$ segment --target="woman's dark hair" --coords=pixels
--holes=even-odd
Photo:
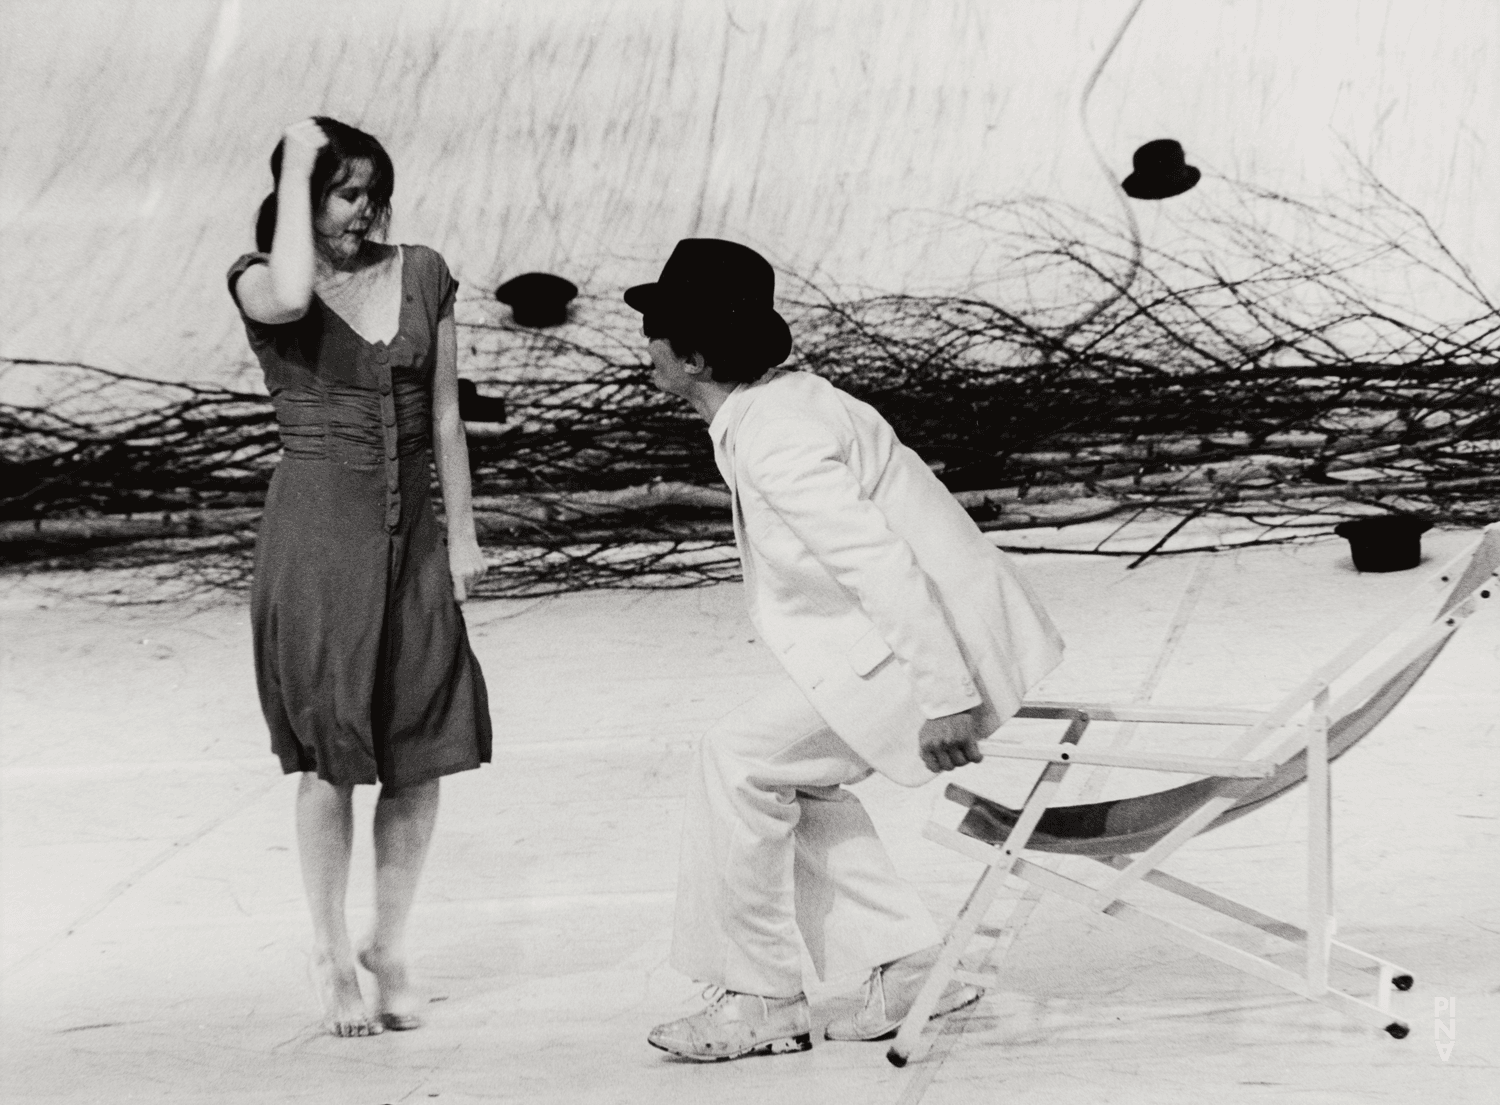
[[[310,196],[314,214],[319,210],[331,191],[347,177],[350,161],[367,160],[373,165],[369,193],[374,210],[372,228],[382,232],[389,224],[395,172],[389,156],[378,140],[367,133],[329,117],[317,116],[313,119],[328,138],[328,143],[319,150],[310,179]],[[284,139],[277,143],[270,160],[274,188],[260,206],[255,229],[256,246],[259,251],[268,252],[272,245],[277,218],[277,196],[284,149]]]
[[[737,338],[732,327],[711,319],[689,320],[664,314],[648,313],[643,318],[643,330],[648,340],[667,339],[676,356],[689,361],[695,354],[701,353],[710,370],[710,377],[718,383],[751,383],[762,378],[773,366],[766,364],[763,350],[755,343]]]

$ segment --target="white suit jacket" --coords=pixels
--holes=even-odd
[[[809,373],[773,371],[760,381],[736,388],[709,424],[719,468],[734,497],[734,525],[751,619],[764,640],[831,728],[872,766],[898,783],[917,786],[933,777],[919,757],[918,732],[924,720],[982,705],[983,732],[989,734],[1016,711],[1026,691],[1061,660],[1062,640],[1033,593],[916,453],[899,442],[890,426],[873,408]]]

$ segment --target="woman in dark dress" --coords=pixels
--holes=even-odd
[[[458,412],[453,280],[441,256],[429,248],[373,241],[388,221],[393,178],[390,158],[373,136],[321,116],[289,126],[271,159],[275,188],[261,208],[255,253],[242,256],[229,270],[229,284],[276,409],[284,454],[269,488],[257,546],[251,608],[258,690],[274,750],[287,773],[302,773],[296,804],[299,854],[314,930],[313,972],[330,1032],[346,1037],[419,1024],[406,970],[405,925],[436,817],[440,777],[490,760],[491,733],[484,679],[469,646],[459,605],[485,568],[474,530],[466,444]],[[347,933],[345,904],[352,840],[352,791],[357,783],[380,783],[375,815],[375,922],[356,952]],[[446,519],[446,546],[430,501],[431,468],[435,461]],[[356,962],[370,973],[375,986],[369,1010],[362,999]]]

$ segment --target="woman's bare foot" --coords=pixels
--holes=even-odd
[[[421,1027],[422,1021],[416,1010],[417,1000],[410,987],[404,956],[389,948],[384,948],[371,943],[362,948],[358,954],[359,963],[374,976],[376,986],[375,1021],[383,1027],[397,1032]]]
[[[309,963],[309,975],[323,1007],[325,1026],[330,1034],[342,1037],[368,1036],[380,1033],[384,1026],[378,1019],[373,1021],[367,1016],[353,963],[341,962],[329,953],[314,952]]]

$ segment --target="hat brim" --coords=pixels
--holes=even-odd
[[[1135,199],[1158,200],[1172,197],[1188,191],[1200,181],[1202,172],[1194,166],[1185,166],[1169,175],[1147,174],[1135,172],[1126,177],[1121,186],[1128,196]]]
[[[532,272],[511,278],[496,289],[494,295],[496,300],[523,312],[537,310],[566,310],[566,305],[577,297],[578,289],[570,280],[549,273]]]
[[[626,290],[623,297],[626,303],[631,307],[642,314],[649,313],[654,309],[659,299],[659,285],[655,282],[630,287]]]
[[[560,304],[539,304],[511,304],[513,321],[518,325],[530,328],[546,328],[563,324],[569,320],[569,311],[566,303]]]
[[[1423,534],[1432,527],[1433,523],[1426,519],[1409,515],[1376,515],[1342,522],[1335,527],[1334,533],[1349,540],[1383,540]]]

